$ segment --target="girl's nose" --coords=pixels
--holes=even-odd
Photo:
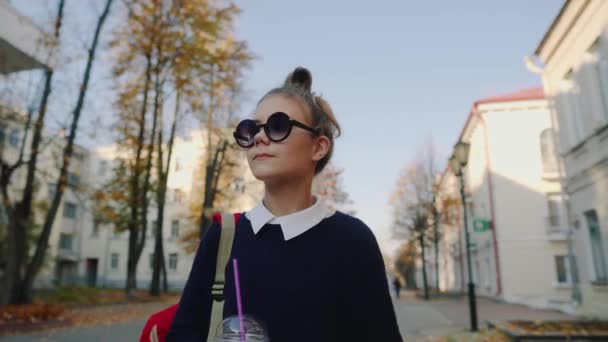
[[[254,145],[256,146],[261,143],[261,144],[268,145],[270,141],[269,141],[268,137],[265,132],[264,129],[260,129],[260,130],[254,137]]]

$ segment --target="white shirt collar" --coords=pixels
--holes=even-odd
[[[333,215],[336,212],[327,207],[321,199],[316,198],[315,203],[310,207],[294,213],[283,216],[274,216],[265,206],[263,201],[256,207],[244,214],[250,220],[254,233],[257,234],[265,224],[277,224],[281,226],[284,238],[286,241],[298,236],[320,223],[324,219]]]

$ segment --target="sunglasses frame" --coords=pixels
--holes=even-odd
[[[242,120],[237,126],[233,134],[234,137],[238,145],[244,148],[248,148],[252,147],[255,143],[255,136],[263,129],[266,135],[270,141],[275,142],[279,142],[283,141],[287,139],[291,133],[293,126],[298,127],[307,131],[317,136],[320,134],[319,130],[306,125],[296,120],[290,118],[289,115],[283,112],[275,112],[269,116],[267,121],[263,124],[259,124],[253,120],[249,119]],[[275,139],[271,138],[268,126],[268,122],[273,116],[278,114],[281,114],[286,116],[289,120],[289,126],[285,136],[280,139]],[[253,138],[250,144],[246,145],[241,144],[239,140],[240,135],[238,133],[238,129],[240,125],[246,122],[252,122],[254,132],[253,134]]]

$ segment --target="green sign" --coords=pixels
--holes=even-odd
[[[488,220],[480,219],[474,219],[473,224],[473,231],[476,232],[484,232],[489,230],[490,228],[490,223]]]

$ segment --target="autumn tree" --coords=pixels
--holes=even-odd
[[[233,23],[240,10],[230,2],[199,0],[168,1],[163,0],[124,1],[128,11],[128,20],[118,28],[112,47],[118,52],[114,72],[119,93],[116,105],[119,115],[116,125],[117,145],[122,148],[119,154],[124,170],[117,170],[116,181],[126,183],[127,195],[121,206],[128,208],[129,215],[123,229],[129,232],[129,247],[125,290],[128,296],[136,285],[136,268],[144,246],[150,202],[156,200],[157,218],[154,229],[155,243],[151,293],[157,294],[160,271],[164,263],[162,243],[162,233],[167,181],[169,174],[173,143],[180,117],[186,112],[201,120],[208,136],[206,160],[208,165],[219,158],[212,157],[225,151],[224,140],[213,138],[217,131],[226,127],[231,112],[226,110],[233,105],[230,101],[238,91],[243,71],[251,59],[245,43],[233,37]],[[163,134],[168,131],[164,125],[165,103],[173,101],[174,105],[168,137]],[[218,174],[216,166],[210,175]]]

